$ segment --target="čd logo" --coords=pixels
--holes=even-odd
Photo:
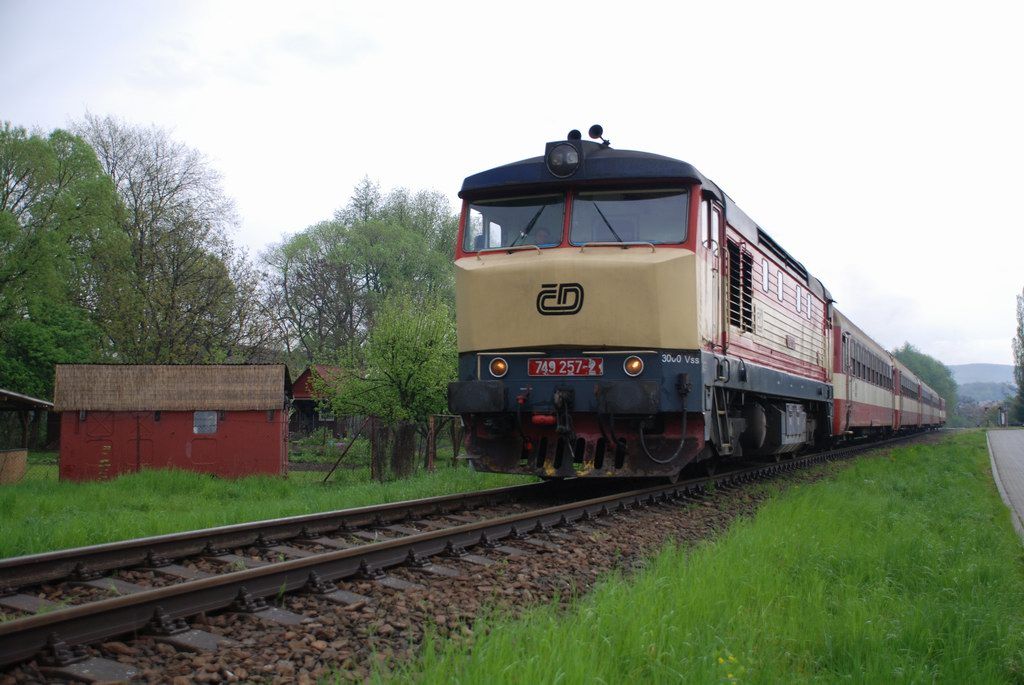
[[[578,283],[563,283],[542,284],[541,289],[537,296],[536,307],[539,313],[543,315],[572,315],[577,313],[582,309],[584,298],[584,291],[582,285]]]

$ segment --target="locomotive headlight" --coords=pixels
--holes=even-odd
[[[643,371],[644,365],[643,360],[637,356],[629,356],[624,362],[623,367],[626,374],[632,377],[638,376]]]
[[[567,177],[576,172],[580,165],[580,154],[578,149],[570,143],[557,143],[549,146],[546,156],[546,164],[549,171],[554,175],[558,177]]]
[[[499,357],[500,358],[495,358],[490,361],[489,368],[491,375],[498,378],[502,377],[508,372],[508,366],[507,361]]]

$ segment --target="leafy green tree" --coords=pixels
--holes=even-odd
[[[290,356],[302,362],[331,361],[342,353],[356,359],[373,324],[377,307],[392,293],[403,292],[422,298],[436,298],[451,303],[454,299],[454,273],[452,262],[457,219],[444,196],[430,190],[412,194],[401,188],[385,196],[376,184],[365,178],[356,187],[348,205],[336,213],[334,219],[313,225],[267,250],[262,257],[269,270],[266,298],[277,314],[279,326]]]
[[[0,386],[36,397],[51,398],[53,393],[54,367],[59,363],[96,361],[98,357],[98,342],[101,334],[85,311],[73,305],[53,302],[40,298],[31,301],[26,309],[26,316],[7,321],[0,325],[0,339],[4,348],[4,354],[0,356]]]
[[[127,252],[116,226],[119,208],[114,188],[87,142],[66,131],[56,130],[45,137],[5,123],[0,128],[0,343],[5,351],[0,363],[0,386],[43,397],[51,395],[54,363],[95,360],[104,354],[100,332],[93,322],[96,305],[113,286],[117,260]]]
[[[335,220],[345,225],[350,225],[360,222],[367,222],[377,214],[383,202],[383,196],[378,183],[371,180],[368,176],[364,176],[356,186],[347,205],[335,213]]]
[[[367,305],[371,310],[375,301],[393,292],[407,290],[426,296],[436,296],[450,300],[453,294],[452,266],[446,255],[434,251],[429,242],[429,237],[396,219],[382,218],[358,223],[347,229],[345,257],[351,265],[359,287],[367,296]]]
[[[438,191],[424,190],[412,193],[403,188],[398,188],[389,193],[376,210],[375,216],[405,226],[423,236],[432,253],[445,258],[449,261],[453,258],[459,218],[452,212],[447,198]]]
[[[361,359],[345,356],[338,360],[343,372],[321,384],[323,394],[329,398],[336,413],[345,415],[360,414],[378,417],[395,430],[391,463],[394,474],[399,477],[407,476],[413,468],[412,444],[417,423],[422,424],[431,414],[445,412],[447,383],[456,375],[457,356],[454,319],[450,307],[443,301],[435,298],[423,300],[404,293],[392,293],[381,303],[373,326],[362,349]],[[378,474],[383,478],[383,469],[377,468]]]
[[[137,363],[195,363],[235,359],[244,362],[268,344],[269,325],[251,278],[253,268],[245,255],[238,252],[227,235],[237,222],[232,201],[223,192],[220,177],[201,153],[177,141],[162,129],[131,126],[114,118],[88,115],[77,127],[96,152],[102,166],[112,180],[123,205],[119,226],[130,248],[119,287],[108,290],[97,312],[113,354],[121,361]]]
[[[957,405],[957,385],[948,367],[938,360],[922,352],[908,342],[893,351],[894,356],[898,359],[945,400],[947,415],[951,416]]]
[[[450,307],[440,299],[420,300],[403,293],[395,293],[388,297],[379,308],[375,322],[362,349],[362,362],[343,355],[338,361],[343,371],[328,387],[336,413],[375,415],[390,423],[403,420],[424,421],[431,414],[445,412],[447,383],[456,375],[457,358],[454,321]]]
[[[1016,335],[1012,341],[1012,346],[1015,363],[1014,374],[1017,387],[1017,394],[1011,410],[1012,419],[1016,422],[1024,422],[1024,290],[1021,295],[1016,296],[1017,309],[1016,311],[1017,319]]]
[[[310,227],[267,250],[262,257],[269,269],[268,300],[277,313],[277,320],[289,355],[293,355],[300,365],[314,361],[332,360],[342,352],[355,356],[365,336],[367,322],[362,289],[354,273],[346,244],[348,229],[340,221],[325,221]]]
[[[458,220],[446,197],[437,191],[421,191],[413,193],[400,187],[383,196],[375,185],[368,186],[365,178],[353,197],[353,202],[371,208],[368,212],[359,209],[360,218],[345,222],[350,230],[350,257],[363,279],[362,284],[366,291],[381,296],[397,290],[407,291],[417,296],[436,297],[454,303],[454,269],[452,265]],[[366,196],[378,198],[374,204]],[[352,217],[352,211],[340,213]]]

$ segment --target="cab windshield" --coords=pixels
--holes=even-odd
[[[575,245],[596,242],[642,242],[656,244],[684,242],[687,236],[687,190],[667,190],[582,192],[574,197],[570,242]]]
[[[463,242],[463,250],[469,252],[492,248],[514,247],[522,245],[553,246],[561,243],[565,211],[565,199],[563,195],[551,195],[481,201],[469,204]]]

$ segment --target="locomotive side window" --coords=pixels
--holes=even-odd
[[[685,241],[687,235],[686,214],[688,193],[684,190],[658,190],[654,191],[617,191],[581,192],[574,198],[570,242],[575,245],[591,242],[649,242],[655,244],[678,243]],[[717,213],[712,209],[711,214],[713,231]]]
[[[512,247],[520,245],[554,246],[561,243],[565,211],[565,198],[559,195],[480,201],[472,203],[468,209],[463,239],[463,250],[469,252],[491,248]]]
[[[777,297],[780,302],[784,302],[784,292],[783,273],[780,268],[777,272]]]
[[[763,258],[761,263],[762,269],[762,290],[767,294],[770,290],[769,265],[768,260]]]
[[[474,249],[485,247],[484,229],[483,215],[476,209],[470,208],[467,214],[467,219],[465,227],[465,243],[471,246],[476,246]]]
[[[710,200],[703,200],[700,205],[700,212],[699,221],[701,229],[701,242],[706,247],[710,247]]]

